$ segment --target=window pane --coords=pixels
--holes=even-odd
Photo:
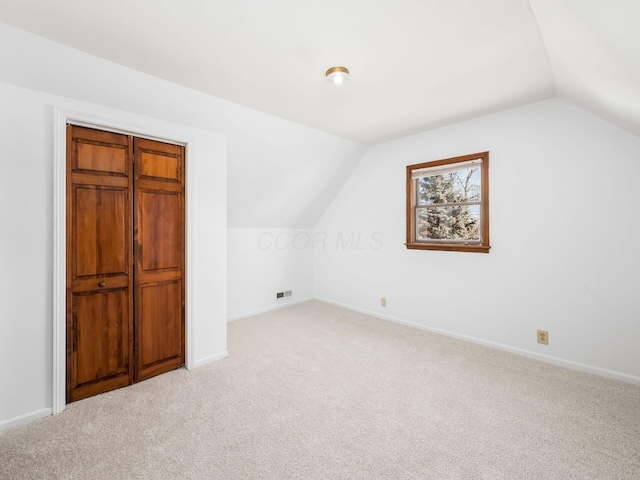
[[[417,204],[422,205],[476,201],[480,201],[481,197],[481,167],[474,167],[453,172],[416,179],[417,187]]]
[[[460,241],[466,241],[472,243],[477,243],[481,241],[480,232],[480,206],[450,206],[444,207],[431,206],[427,207],[419,207],[415,210],[417,215],[416,222],[416,242],[437,240]]]

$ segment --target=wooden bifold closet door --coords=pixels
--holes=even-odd
[[[184,147],[125,135],[68,125],[67,137],[67,402],[73,401],[124,386],[182,366],[185,360],[184,273]]]

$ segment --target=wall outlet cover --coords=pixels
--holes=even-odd
[[[548,345],[549,338],[548,337],[548,331],[541,330],[537,330],[537,339],[538,343],[546,345]]]

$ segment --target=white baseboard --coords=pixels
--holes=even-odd
[[[438,334],[505,351],[529,358],[559,366],[616,380],[633,384],[640,384],[640,377],[624,373],[593,366],[531,351],[496,342],[490,341],[437,328],[434,328],[386,315],[360,308],[316,296],[316,300],[368,315],[385,320]]]
[[[0,422],[0,431],[7,430],[12,428],[30,423],[35,420],[52,415],[52,408],[45,408],[16,417],[6,420]]]
[[[203,358],[195,361],[193,366],[196,368],[222,359],[227,357],[228,356],[228,352],[226,349],[225,351],[218,353],[218,354]]]
[[[287,301],[275,306],[270,307],[233,316],[227,319],[228,322],[241,319],[246,318],[263,313],[265,313],[288,307],[297,304],[306,302],[315,298],[313,297],[308,297],[292,301]]]

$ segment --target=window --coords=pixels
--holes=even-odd
[[[489,152],[481,153],[407,166],[407,248],[412,249],[459,251],[488,253],[490,248],[489,241],[489,187],[488,176]]]

